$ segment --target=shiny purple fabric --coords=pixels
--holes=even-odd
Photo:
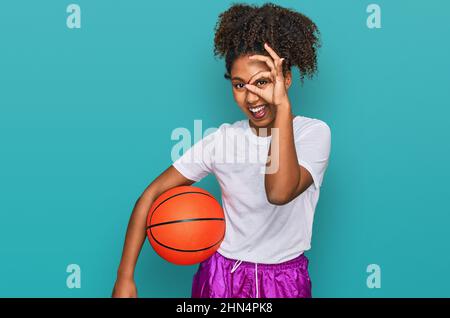
[[[298,257],[292,260],[278,264],[257,264],[257,278],[255,274],[255,263],[247,262],[242,262],[232,274],[231,272],[237,260],[226,258],[217,252],[209,258],[201,263],[193,279],[192,290],[192,298],[254,298],[258,295],[261,298],[311,298],[311,281],[308,272],[308,258],[302,254]],[[258,290],[255,288],[258,283]]]

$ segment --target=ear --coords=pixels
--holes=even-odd
[[[287,71],[285,77],[284,75],[285,83],[286,90],[288,90],[292,83],[292,75],[291,71]]]

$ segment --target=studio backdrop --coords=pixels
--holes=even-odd
[[[103,0],[49,1],[1,1],[0,15],[0,297],[110,297],[115,280],[128,221],[135,202],[146,186],[172,163],[173,148],[179,141],[172,132],[185,127],[194,144],[206,130],[245,118],[233,99],[230,83],[224,78],[225,64],[213,54],[214,29],[218,15],[232,5],[233,1],[107,1]],[[449,145],[450,89],[450,2],[443,0],[418,1],[288,0],[272,2],[302,12],[314,20],[320,30],[322,46],[319,50],[317,75],[301,84],[298,69],[294,70],[290,96],[294,114],[322,120],[331,128],[332,144],[329,166],[325,176],[315,214],[311,250],[307,252],[314,297],[450,297],[449,208],[450,149]],[[137,265],[135,277],[140,297],[190,297],[192,278],[198,266],[176,266],[160,258],[146,240]],[[197,184],[220,200],[220,189],[214,176],[210,175]],[[245,2],[260,5],[265,1]]]

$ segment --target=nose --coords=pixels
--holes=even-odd
[[[259,96],[247,90],[246,95],[246,100],[247,104],[252,105],[259,100]]]

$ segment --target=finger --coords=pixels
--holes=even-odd
[[[266,102],[271,103],[270,98],[270,96],[268,92],[259,88],[255,86],[250,84],[246,84],[245,87],[248,90],[253,93],[257,95],[266,101]]]
[[[286,58],[281,58],[280,60],[275,62],[277,70],[278,76],[279,74],[279,79],[283,78],[283,63],[285,59]]]
[[[271,72],[271,74],[274,79],[275,82],[278,78],[279,80],[279,75],[278,77],[279,73],[275,70]]]
[[[266,50],[270,55],[273,58],[277,74],[278,74],[278,78],[280,79],[283,77],[283,73],[282,64],[284,60],[284,58],[280,58],[280,56],[266,43],[264,43],[264,46]]]
[[[267,56],[261,55],[253,55],[248,58],[252,59],[257,60],[264,62],[268,65],[271,70],[276,70],[275,65],[273,59]]]
[[[265,72],[260,72],[256,74],[250,79],[248,83],[252,84],[258,80],[262,78],[269,78],[273,81],[275,81],[275,77],[273,75],[272,71],[263,71]]]
[[[266,43],[264,43],[264,46],[266,50],[274,60],[279,60],[280,58],[274,50]]]
[[[278,80],[283,80],[283,79],[282,75],[281,77],[274,71],[262,71],[264,72],[259,72],[252,76],[252,77],[248,82],[249,84],[253,84],[259,80],[263,78],[267,78],[269,79],[274,83]]]

